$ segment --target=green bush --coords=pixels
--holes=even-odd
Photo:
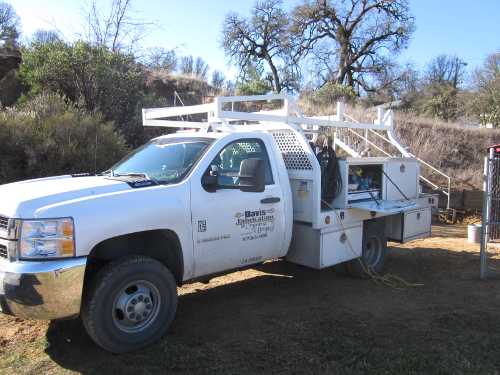
[[[259,80],[255,80],[238,83],[236,86],[236,94],[245,96],[248,95],[262,95],[267,94],[272,91],[272,88],[268,81],[263,80]]]
[[[82,41],[78,41],[72,44],[58,40],[46,42],[35,42],[22,49],[23,62],[20,67],[20,77],[26,89],[28,98],[48,90],[55,92],[69,99],[79,107],[89,111],[99,111],[105,120],[114,122],[115,126],[126,138],[129,144],[137,146],[142,135],[142,125],[136,120],[140,114],[139,103],[143,95],[145,76],[144,70],[135,60],[134,56],[111,51],[103,47],[96,47]]]
[[[0,137],[2,144],[0,151],[0,184],[24,179],[71,173],[102,171],[120,159],[128,150],[124,138],[116,133],[111,122],[103,121],[100,115],[96,113],[91,114],[68,103],[62,98],[54,94],[41,94],[16,107],[10,108],[0,112]]]
[[[313,104],[319,106],[328,106],[335,105],[337,101],[341,101],[350,103],[354,102],[357,98],[356,94],[352,87],[334,83],[332,82],[327,82],[324,86],[310,93],[305,95],[305,99],[309,101]]]
[[[237,95],[262,95],[270,93],[273,89],[270,80],[264,77],[262,68],[254,65],[255,64],[249,64],[244,70],[236,83],[235,91]]]
[[[433,84],[425,88],[421,97],[417,101],[416,106],[418,113],[428,117],[440,118],[446,121],[450,121],[455,120],[462,114],[459,105],[459,91],[451,85],[447,84]]]

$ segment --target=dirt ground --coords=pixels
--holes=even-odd
[[[500,370],[500,280],[479,281],[478,246],[466,243],[464,226],[434,226],[434,238],[416,241],[406,245],[391,245],[387,266],[389,272],[421,286],[396,289],[368,280],[353,279],[330,270],[316,271],[281,261],[269,262],[253,269],[234,273],[213,280],[208,284],[195,283],[181,287],[178,313],[169,333],[157,344],[133,354],[113,356],[96,347],[88,337],[79,321],[42,322],[26,321],[0,316],[0,373],[58,374],[63,373],[99,374],[158,373],[239,373],[439,374],[498,374]],[[494,253],[490,264],[500,270],[500,258]]]

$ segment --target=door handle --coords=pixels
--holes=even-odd
[[[276,203],[280,202],[280,198],[278,197],[271,197],[269,198],[265,198],[260,201],[263,204],[269,204]]]

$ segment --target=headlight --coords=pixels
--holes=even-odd
[[[52,258],[69,257],[74,256],[75,251],[74,240],[74,226],[72,218],[64,218],[60,219],[38,220],[22,220],[19,241],[19,255],[21,259],[29,259]]]

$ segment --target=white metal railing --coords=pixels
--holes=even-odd
[[[344,121],[342,114],[342,104],[338,103],[338,112],[336,116],[304,116],[297,111],[293,100],[282,94],[271,94],[265,95],[221,97],[216,97],[213,103],[179,107],[156,108],[142,109],[143,126],[152,126],[175,127],[205,129],[209,127],[226,126],[231,122],[245,122],[278,123],[294,127],[297,130],[303,131],[302,126],[307,125],[319,127],[388,130],[392,125],[392,112],[387,113],[375,123],[367,123]],[[282,101],[282,106],[279,110],[252,112],[246,112],[234,110],[234,103],[267,102]],[[204,122],[198,121],[179,121],[179,117],[196,114],[206,114],[208,119]],[[225,107],[230,103],[230,109]]]
[[[429,179],[420,174],[419,179],[426,184],[434,189],[439,191],[446,196],[447,208],[448,210],[450,208],[451,196],[451,177],[427,162],[420,158],[412,154],[407,151],[401,156],[409,156],[416,159],[420,163],[446,179],[447,184],[446,189],[440,186],[433,182]],[[376,149],[381,152],[385,155],[389,157],[395,157],[368,139],[368,137],[360,134],[351,129],[348,129],[350,132]],[[368,133],[369,132],[375,135],[381,139],[385,142],[395,147],[400,151],[401,145],[396,146],[393,141],[390,140],[372,129],[368,129]],[[356,121],[352,117],[344,114],[344,116],[349,117],[352,121]]]
[[[379,107],[377,111],[377,119],[372,123],[362,123],[345,113],[343,103],[338,102],[336,115],[307,117],[303,115],[295,102],[287,96],[282,94],[222,97],[216,97],[213,103],[178,107],[157,108],[143,109],[143,126],[159,126],[183,128],[193,128],[207,131],[211,129],[237,130],[241,124],[259,124],[257,125],[242,125],[248,128],[255,126],[266,126],[266,130],[272,127],[284,127],[291,128],[302,133],[319,133],[321,128],[334,128],[341,135],[348,132],[390,158],[394,156],[369,139],[369,133],[375,134],[386,143],[395,147],[402,156],[415,158],[423,165],[443,177],[447,180],[447,188],[442,188],[422,175],[419,176],[420,180],[447,196],[447,208],[450,208],[451,186],[451,177],[447,175],[430,164],[412,154],[398,142],[393,133],[393,112]],[[282,104],[280,108],[275,110],[252,112],[246,112],[235,110],[235,103],[264,102],[280,101]],[[343,138],[335,136],[334,143],[353,156],[360,156],[355,144],[350,141],[350,137]],[[178,118],[183,119],[195,114],[206,114],[206,119],[202,121],[179,121]],[[377,131],[386,131],[387,137],[381,136]],[[364,130],[364,136],[353,129]]]
[[[348,129],[350,132],[366,142],[366,143],[370,145],[387,156],[390,157],[392,157],[393,156],[372,142],[366,137],[358,133],[351,129]]]

